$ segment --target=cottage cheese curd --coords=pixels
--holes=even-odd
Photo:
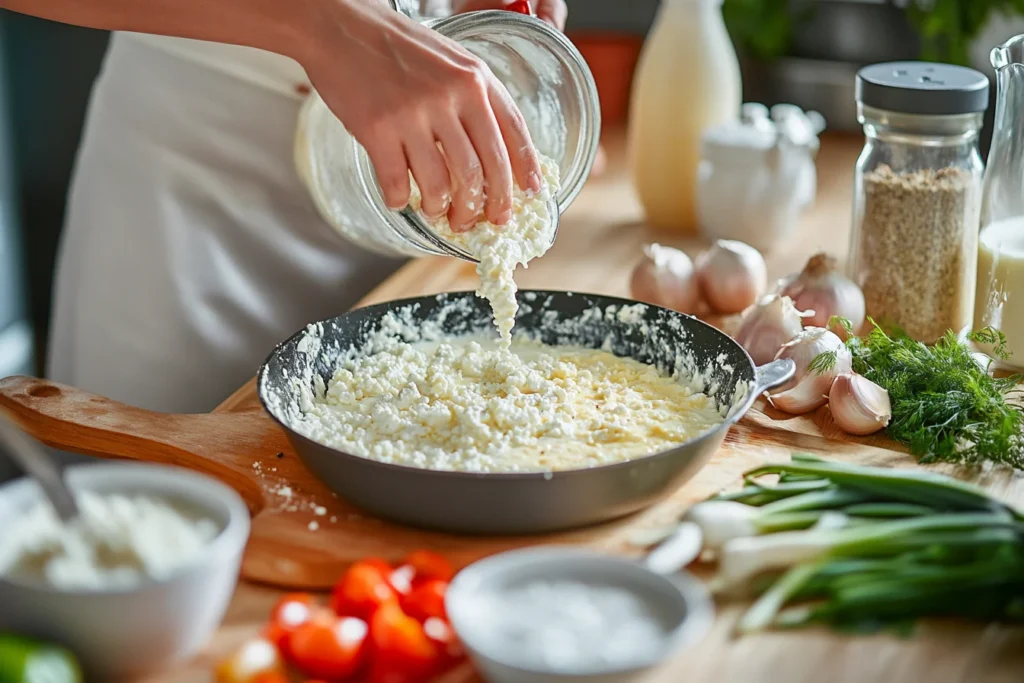
[[[522,472],[578,469],[619,462],[667,449],[692,438],[723,422],[723,413],[710,397],[677,378],[664,375],[654,367],[601,350],[546,345],[517,337],[507,349],[498,339],[481,336],[440,341],[408,343],[396,338],[370,355],[343,358],[323,393],[308,400],[299,430],[317,442],[377,461],[431,469],[479,472]]]
[[[511,333],[518,308],[514,273],[517,266],[528,267],[529,261],[546,253],[553,243],[558,218],[552,211],[559,186],[560,173],[556,162],[540,154],[541,168],[541,190],[536,193],[516,187],[513,195],[511,220],[504,226],[498,226],[483,220],[466,232],[454,232],[445,216],[431,223],[439,236],[462,248],[478,259],[477,271],[481,282],[477,294],[490,302],[502,344],[507,348],[511,342]],[[418,211],[421,205],[421,193],[413,180],[410,207]]]
[[[76,496],[80,513],[79,517],[67,524],[62,523],[48,502],[38,502],[22,516],[9,522],[0,536],[0,576],[39,580],[64,590],[100,590],[132,587],[147,579],[162,579],[192,562],[219,533],[219,526],[212,520],[192,515],[162,499],[143,495],[102,494],[91,492],[83,492]]]

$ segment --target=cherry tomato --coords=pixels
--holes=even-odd
[[[277,646],[286,659],[290,659],[290,654],[288,650],[288,641],[291,634],[302,624],[310,620],[317,609],[323,609],[318,607],[315,597],[306,593],[292,593],[284,596],[278,601],[273,609],[269,622],[264,632],[266,638]]]
[[[505,6],[505,10],[529,15],[532,14],[532,9],[528,0],[517,0]]]
[[[354,564],[345,572],[334,588],[330,600],[330,608],[339,616],[351,616],[360,618],[368,621],[381,605],[396,602],[398,596],[388,580],[388,574],[381,571],[381,567],[373,562],[360,561]]]
[[[400,597],[408,594],[412,591],[414,579],[416,578],[416,569],[410,565],[406,564],[393,570],[390,574],[388,578],[389,583]]]
[[[289,679],[286,674],[278,672],[270,672],[268,673],[263,673],[256,676],[252,681],[252,683],[290,683]]]
[[[422,624],[402,611],[398,604],[392,603],[380,607],[374,615],[370,625],[370,634],[374,655],[374,665],[378,676],[388,673],[422,677],[428,677],[436,672],[443,664],[444,654],[435,642],[428,637]]]
[[[425,621],[432,617],[446,619],[445,602],[445,593],[449,585],[447,581],[436,579],[429,579],[414,585],[411,591],[406,595],[400,596],[400,603],[404,611],[409,615],[421,621]]]
[[[415,580],[439,579],[445,581],[451,581],[455,574],[454,568],[444,557],[434,552],[425,550],[421,550],[411,553],[402,564],[412,566],[415,571]]]
[[[279,652],[275,645],[264,638],[254,638],[246,642],[225,659],[217,663],[215,670],[215,679],[217,683],[255,683],[260,676],[283,673],[284,665]]]
[[[328,613],[322,613],[298,627],[288,640],[295,667],[308,676],[331,680],[342,679],[350,676],[360,669],[367,656],[368,626],[366,622],[356,617],[337,617]]]
[[[427,636],[438,648],[441,653],[441,660],[443,664],[443,669],[446,670],[460,661],[465,657],[465,652],[454,631],[450,625],[444,618],[430,617],[424,623],[424,631]]]

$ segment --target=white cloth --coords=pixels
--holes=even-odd
[[[300,97],[207,66],[126,34],[115,34],[93,93],[75,171],[59,258],[48,373],[54,379],[140,407],[169,412],[207,412],[252,376],[274,346],[309,322],[343,313],[401,263],[360,251],[322,223],[295,172],[291,152]]]

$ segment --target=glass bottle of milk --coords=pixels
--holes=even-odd
[[[979,345],[981,349],[996,361],[996,366],[1015,370],[1024,369],[1024,35],[1020,35],[995,48],[990,55],[996,72],[997,98],[994,129],[983,189],[974,321],[974,330],[990,326],[1001,332],[1006,338],[1008,358],[1002,358],[991,346]]]
[[[692,234],[697,232],[696,190],[702,133],[706,128],[739,118],[741,103],[741,82],[739,64],[721,14],[722,0],[662,0],[657,19],[643,48],[633,86],[629,128],[629,151],[633,179],[649,225],[659,229]]]

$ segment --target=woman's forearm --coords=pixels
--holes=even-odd
[[[0,7],[17,12],[65,23],[91,28],[159,34],[255,47],[291,56],[301,50],[314,0],[1,0]],[[347,0],[353,2],[384,2],[384,0]]]

